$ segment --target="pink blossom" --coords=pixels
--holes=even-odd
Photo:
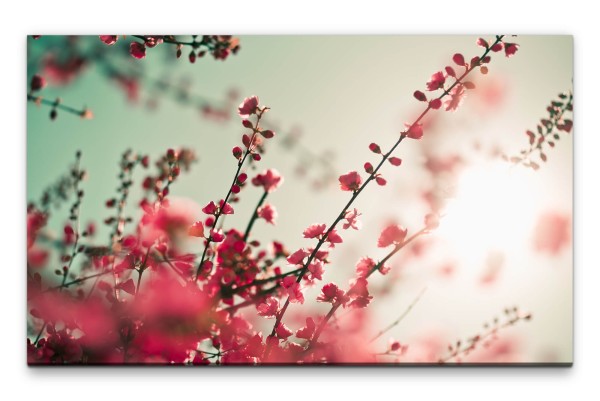
[[[304,296],[301,289],[300,284],[296,280],[296,276],[286,276],[282,281],[282,285],[286,290],[288,294],[291,303],[297,303],[304,304]]]
[[[217,208],[216,204],[212,201],[211,200],[203,209],[202,207],[202,212],[206,214],[212,215],[216,214],[217,210]]]
[[[298,250],[287,257],[288,264],[289,263],[293,265],[303,264],[303,259],[309,255],[310,254],[303,249],[298,249]]]
[[[137,59],[142,59],[146,57],[146,48],[144,44],[137,42],[131,42],[129,51],[132,56]]]
[[[443,73],[444,72],[438,71],[432,75],[430,79],[427,83],[427,90],[432,91],[439,90],[437,89],[443,88],[445,81],[445,77]]]
[[[446,111],[455,111],[462,103],[466,95],[465,87],[461,84],[457,84],[449,93],[449,99],[445,101]]]
[[[326,224],[315,224],[311,225],[303,231],[304,238],[316,238],[324,234],[326,228]]]
[[[211,237],[212,241],[218,243],[223,241],[225,237],[221,230],[213,230],[215,229],[211,230],[210,239]]]
[[[376,263],[372,258],[368,257],[364,257],[360,259],[356,265],[356,272],[358,277],[361,278],[366,278],[371,272],[376,265]]]
[[[361,215],[355,207],[352,211],[347,211],[344,217],[346,221],[341,228],[345,229],[352,228],[355,230],[359,230],[362,226],[362,222],[358,221],[358,217],[361,216]]]
[[[415,91],[413,95],[417,100],[425,102],[427,99],[426,95],[422,92],[417,90],[418,91]]]
[[[271,193],[277,189],[283,182],[283,178],[277,170],[273,169],[269,169],[260,174],[259,174],[252,179],[252,184],[256,186],[262,186],[265,192]]]
[[[459,53],[457,53],[453,55],[453,58],[452,58],[455,63],[460,66],[464,66],[465,64],[465,60],[463,55]]]
[[[384,264],[379,267],[378,269],[381,274],[384,275],[388,274],[390,272],[391,268],[390,266],[384,263]]]
[[[198,221],[188,228],[188,235],[196,237],[204,237],[204,226],[202,222]]]
[[[328,283],[323,286],[321,293],[317,298],[317,302],[333,303],[338,302],[344,302],[345,293],[343,290],[339,289],[337,285],[333,283]]]
[[[114,288],[122,290],[132,295],[135,295],[135,291],[136,291],[135,285],[132,279],[130,279],[122,283],[120,283]]]
[[[258,315],[264,317],[274,317],[277,312],[279,308],[279,302],[275,297],[269,296],[265,301],[257,306]]]
[[[415,139],[417,140],[422,138],[423,134],[423,125],[419,123],[415,124],[411,124],[405,123],[405,127],[407,128],[406,135],[408,138]]]
[[[442,104],[442,103],[441,99],[437,98],[432,100],[431,101],[429,104],[432,109],[436,110],[440,108]]]
[[[518,51],[519,45],[515,43],[505,43],[504,46],[505,53],[506,57],[512,57]]]
[[[108,45],[112,45],[115,44],[118,38],[118,35],[99,35],[100,40],[106,44]]]
[[[335,244],[342,243],[343,241],[342,237],[338,234],[336,229],[333,229],[327,236],[327,242],[329,242],[330,246],[334,248]]]
[[[357,191],[360,187],[362,180],[359,174],[355,170],[348,173],[339,177],[339,181],[341,190],[346,191]]]
[[[238,109],[238,113],[241,118],[248,118],[250,115],[255,114],[258,107],[259,100],[257,96],[250,96],[252,97],[245,98],[243,102],[239,105]]]
[[[350,306],[357,308],[364,308],[369,305],[370,302],[373,297],[369,295],[368,287],[368,281],[364,278],[358,278],[352,281],[350,289],[348,292],[348,296],[352,299]]]
[[[322,261],[317,260],[308,265],[308,269],[309,271],[312,275],[312,277],[318,280],[322,280],[322,275],[324,272],[324,265]]]
[[[377,246],[383,248],[393,244],[397,245],[402,243],[406,237],[407,233],[407,229],[395,224],[393,224],[386,227],[381,233],[378,239]]]
[[[260,207],[257,211],[257,216],[263,219],[268,223],[275,225],[275,219],[277,218],[278,214],[274,206],[273,206],[269,204],[265,204],[264,206]]]
[[[571,243],[571,220],[568,215],[557,212],[546,212],[539,216],[537,223],[534,229],[533,242],[534,249],[539,252],[545,252],[551,255],[557,255]]]
[[[276,333],[278,338],[285,340],[293,334],[293,332],[286,326],[282,323],[279,323],[276,329]]]
[[[224,200],[221,200],[219,204],[220,206],[220,210],[221,214],[225,215],[234,214],[234,210],[232,206],[228,203],[225,203]]]
[[[303,339],[310,340],[316,329],[316,325],[314,319],[310,317],[306,317],[306,326],[296,332],[296,337]]]

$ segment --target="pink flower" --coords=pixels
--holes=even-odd
[[[339,177],[339,181],[341,190],[346,191],[357,191],[360,187],[362,180],[359,174],[355,170],[348,173]]]
[[[444,74],[440,71],[439,71],[432,75],[430,79],[427,83],[427,89],[430,91],[434,91],[438,89],[443,88],[445,82],[445,78]]]
[[[310,317],[309,317],[307,318],[306,319],[306,325],[304,328],[300,329],[296,332],[296,337],[303,339],[310,340],[316,329],[316,325],[314,320]]]
[[[202,222],[198,221],[188,228],[188,235],[196,237],[204,237],[204,226]]]
[[[225,237],[221,230],[213,230],[215,229],[211,230],[210,239],[211,237],[212,241],[218,243],[223,241]]]
[[[378,268],[379,272],[383,275],[386,275],[391,269],[390,265],[384,264]]]
[[[432,109],[436,110],[440,108],[442,104],[442,103],[441,99],[437,98],[432,100],[431,100],[429,104]]]
[[[504,48],[506,57],[512,57],[518,50],[519,45],[515,43],[505,43]]]
[[[241,118],[248,118],[250,115],[255,114],[256,110],[258,107],[259,100],[257,96],[250,96],[252,97],[245,98],[243,102],[239,105],[238,109],[238,113]]]
[[[37,91],[43,89],[46,85],[46,81],[42,76],[38,75],[34,75],[31,80],[30,85],[31,92],[32,91]]]
[[[265,301],[257,306],[258,315],[264,317],[274,317],[278,311],[279,307],[279,302],[276,298],[269,296]]]
[[[466,95],[465,87],[461,84],[457,84],[449,93],[449,99],[445,101],[446,111],[455,111],[462,103]]]
[[[423,134],[423,128],[422,124],[416,123],[418,124],[412,124],[405,123],[405,127],[407,128],[406,135],[408,138],[415,139],[417,140],[422,138]]]
[[[361,215],[355,207],[352,211],[347,211],[344,217],[346,221],[343,225],[343,229],[354,228],[352,229],[358,230],[361,228],[362,224],[357,218]]]
[[[203,209],[202,207],[202,212],[209,215],[213,215],[216,214],[217,210],[217,208],[216,204],[212,201],[211,200]]]
[[[556,212],[546,212],[540,215],[534,230],[533,241],[534,249],[539,252],[545,252],[552,255],[557,255],[570,244],[571,238],[571,220],[568,215],[563,214]]]
[[[398,245],[402,243],[406,237],[407,233],[407,229],[395,224],[393,224],[386,227],[381,233],[379,237],[377,245],[382,248],[386,247],[392,244]]]
[[[275,219],[277,218],[278,214],[276,210],[273,206],[269,204],[265,204],[264,206],[260,207],[257,211],[257,217],[262,218],[268,223],[275,225]]]
[[[318,280],[322,280],[322,275],[324,272],[324,266],[323,262],[319,261],[315,261],[308,265],[308,269],[309,271],[312,275],[312,277]]]
[[[329,242],[331,248],[335,246],[335,244],[342,243],[343,241],[342,237],[338,234],[336,229],[334,229],[328,234],[327,238],[327,242]]]
[[[120,283],[114,288],[122,290],[132,295],[135,295],[136,290],[135,285],[132,278],[122,283]]]
[[[137,59],[142,59],[146,57],[146,48],[144,44],[137,42],[131,42],[129,51],[132,56]]]
[[[234,210],[232,206],[228,203],[225,203],[224,200],[221,200],[220,203],[220,210],[221,214],[226,215],[230,214],[234,214]]]
[[[276,333],[278,338],[285,340],[293,334],[293,332],[286,326],[282,323],[279,323],[276,329]]]
[[[317,302],[333,303],[338,302],[343,302],[344,300],[345,293],[343,290],[339,289],[337,285],[333,283],[329,283],[323,286],[321,294],[317,298]]]
[[[417,90],[417,91],[414,92],[413,96],[418,100],[423,102],[427,101],[427,99],[426,95],[422,92]]]
[[[348,291],[348,295],[352,300],[350,306],[357,308],[364,308],[369,305],[370,302],[373,297],[369,295],[368,287],[368,281],[364,278],[358,278],[351,283],[350,291]]]
[[[314,224],[306,228],[303,232],[304,238],[316,238],[320,236],[325,233],[326,225],[324,224]]]
[[[107,45],[111,45],[115,44],[118,38],[118,35],[99,35],[101,41],[105,43]]]
[[[366,278],[371,272],[376,265],[376,263],[372,258],[368,257],[364,257],[360,259],[356,265],[356,272],[358,277],[361,278]]]
[[[455,63],[460,66],[464,66],[465,64],[465,60],[463,55],[459,53],[457,53],[453,55],[453,58],[452,58]]]
[[[270,193],[277,189],[283,182],[283,178],[276,169],[267,169],[263,173],[259,174],[252,179],[252,184],[256,186],[262,186],[264,189],[264,191]]]
[[[286,290],[288,294],[291,303],[297,303],[304,304],[304,296],[301,289],[300,284],[296,280],[296,276],[286,276],[282,281],[282,285]]]
[[[303,259],[309,255],[310,254],[303,249],[300,249],[295,252],[287,257],[287,262],[293,265],[303,264]]]

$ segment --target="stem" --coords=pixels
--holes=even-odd
[[[48,100],[40,96],[36,96],[31,94],[27,94],[27,100],[37,104],[41,104],[65,111],[83,118],[88,111],[87,109],[79,110],[73,107],[60,103],[56,101]]]
[[[374,178],[384,163],[398,146],[404,139],[409,131],[421,121],[431,108],[429,102],[426,108],[410,126],[410,127],[401,133],[400,137],[388,152],[384,154],[382,159],[360,188],[356,191],[326,232],[319,241],[317,245],[303,266],[302,270],[298,277],[297,282],[300,283],[316,254],[325,241],[329,233],[334,229],[337,224],[345,215],[348,209],[359,195]],[[464,73],[448,88],[437,98],[442,99],[475,68],[469,64]],[[276,333],[276,329],[280,323],[290,303],[289,295],[282,309],[277,315],[270,337],[274,337]],[[487,56],[493,46],[502,40],[503,35],[499,35],[491,46],[490,45],[479,59],[480,60]],[[270,342],[265,352],[265,356],[269,356]]]
[[[418,302],[428,287],[424,287],[421,291],[402,314],[392,323],[388,326],[376,334],[369,342],[373,342],[397,325],[403,320]]]
[[[223,201],[223,207],[227,202],[232,193],[232,188],[236,183],[242,167],[248,157],[254,148],[254,140],[259,130],[259,125],[262,115],[268,108],[264,108],[258,112],[255,126],[252,128],[253,132],[248,146],[242,158],[238,163],[237,169],[232,182],[225,198]],[[204,263],[207,251],[212,241],[213,243],[212,234],[206,240],[206,241],[199,265],[198,265],[194,281],[197,281],[199,277],[201,269]],[[218,221],[222,214],[222,209],[220,204],[213,225],[216,229]]]
[[[258,217],[258,209],[262,206],[268,195],[268,191],[265,191],[261,197],[256,207],[245,231],[245,232],[243,240],[246,243],[249,236],[251,230],[254,224]]]

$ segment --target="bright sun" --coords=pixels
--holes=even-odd
[[[457,253],[467,261],[478,262],[490,251],[499,251],[508,252],[520,249],[525,245],[534,223],[536,199],[536,191],[533,185],[536,181],[532,179],[533,171],[496,162],[473,166],[464,172],[458,181],[455,196],[449,200],[445,209],[438,233],[445,238]]]

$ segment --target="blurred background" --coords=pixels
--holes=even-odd
[[[170,188],[172,198],[189,199],[201,206],[226,194],[236,167],[231,151],[244,132],[234,111],[244,96],[257,95],[270,110],[267,122],[277,133],[254,172],[275,167],[284,177],[284,185],[268,197],[279,213],[275,227],[258,221],[253,236],[262,241],[282,240],[290,250],[313,245],[301,233],[311,223],[331,223],[349,197],[337,184],[337,176],[352,170],[361,171],[365,161],[378,162],[367,146],[375,141],[385,150],[395,142],[402,128],[423,110],[411,93],[423,89],[432,74],[450,64],[453,53],[462,52],[467,60],[483,51],[475,43],[478,36],[240,36],[241,51],[220,62],[208,56],[190,64],[186,54],[176,61],[174,47],[163,45],[148,50],[146,58],[137,61],[127,53],[132,37],[120,38],[114,46],[106,46],[96,37],[44,37],[28,40],[28,80],[36,73],[46,77],[49,85],[39,93],[47,99],[61,98],[63,103],[79,109],[89,108],[95,116],[90,121],[60,111],[55,121],[49,120],[50,107],[27,103],[27,200],[38,200],[45,188],[65,172],[78,149],[82,151],[82,165],[88,170],[81,216],[83,222],[96,221],[100,239],[110,236],[101,221],[109,215],[103,203],[115,195],[120,155],[128,148],[155,158],[170,148],[188,147],[194,150],[199,161]],[[333,281],[345,287],[360,256],[383,257],[387,252],[375,246],[383,226],[394,221],[415,232],[422,228],[424,216],[434,208],[443,215],[440,228],[391,260],[392,272],[370,279],[373,299],[369,324],[375,333],[394,321],[422,293],[409,315],[377,341],[383,352],[390,337],[410,346],[405,360],[428,360],[430,352],[444,354],[448,343],[484,332],[483,325],[503,316],[503,309],[515,307],[533,314],[533,320],[502,331],[488,353],[472,354],[473,361],[564,362],[572,361],[572,282],[573,272],[571,231],[573,184],[572,136],[563,132],[537,170],[504,162],[502,155],[512,156],[530,147],[525,130],[534,131],[550,102],[573,87],[573,44],[571,36],[522,36],[507,39],[521,45],[516,55],[508,60],[503,53],[493,53],[488,74],[471,73],[476,86],[456,112],[438,111],[428,123],[422,141],[405,140],[394,155],[404,160],[401,167],[386,166],[382,171],[388,183],[382,188],[372,183],[354,204],[362,215],[363,230],[342,232],[344,242],[333,249],[324,282]],[[244,190],[232,216],[227,217],[225,228],[244,228],[262,192],[251,186]],[[67,219],[65,207],[51,221],[57,231]],[[135,201],[142,195],[133,192],[128,209],[132,216],[139,216]],[[307,301],[317,298],[319,285],[306,294]],[[327,305],[314,304],[315,313],[325,313]],[[290,313],[304,308],[293,304]],[[144,174],[134,176],[140,184]]]

